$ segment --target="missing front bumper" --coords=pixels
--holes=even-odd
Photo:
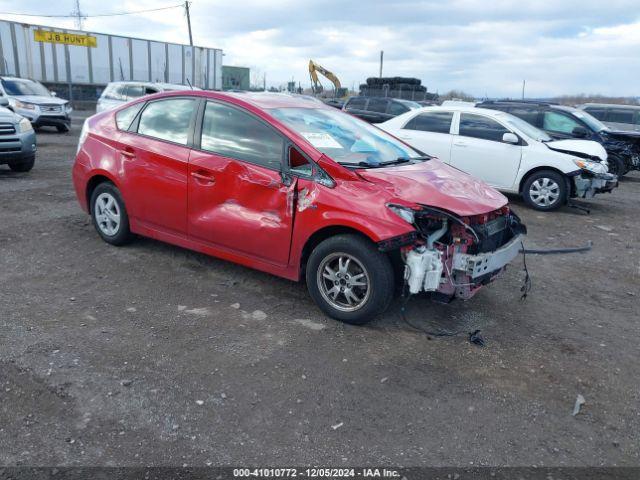
[[[599,174],[583,174],[574,176],[573,178],[576,196],[580,198],[591,198],[600,193],[607,193],[618,187],[618,179],[616,175],[608,173],[601,173]]]

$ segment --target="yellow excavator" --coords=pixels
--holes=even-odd
[[[339,80],[335,74],[316,63],[312,59],[309,62],[309,72],[311,80],[313,93],[317,95],[321,93],[323,89],[318,77],[318,73],[322,74],[325,77],[332,82],[335,88],[334,95],[336,98],[345,96],[347,90],[342,88]]]

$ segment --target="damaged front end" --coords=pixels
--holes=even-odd
[[[455,298],[469,299],[483,286],[492,282],[519,253],[526,230],[519,217],[506,206],[490,213],[465,217],[461,217],[446,211],[424,205],[417,209],[412,209],[402,206],[389,204],[388,207],[415,227],[416,231],[410,244],[410,235],[404,237],[400,251],[404,266],[405,285],[410,294],[430,292],[440,300],[449,301]],[[390,243],[379,246],[382,250],[391,247]]]
[[[618,178],[615,174],[608,173],[607,168],[603,163],[577,159],[573,161],[581,169],[568,174],[568,177],[572,179],[574,185],[570,185],[572,197],[585,198],[591,198],[600,193],[610,193],[613,189],[618,187]]]

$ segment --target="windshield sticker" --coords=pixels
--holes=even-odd
[[[314,147],[319,148],[328,148],[341,149],[343,148],[332,136],[327,133],[315,132],[301,132],[301,135],[311,143]]]

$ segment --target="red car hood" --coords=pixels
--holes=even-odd
[[[508,201],[506,197],[493,188],[463,172],[449,166],[437,160],[433,159],[417,164],[376,169],[363,169],[357,171],[364,179],[379,185],[388,190],[400,199],[446,210],[462,216],[467,216],[483,214],[496,210],[506,205]]]

